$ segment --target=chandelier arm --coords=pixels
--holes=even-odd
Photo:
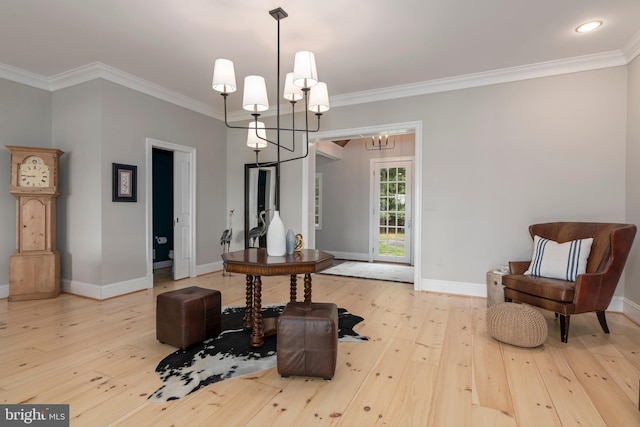
[[[287,162],[303,159],[307,157],[308,157],[309,152],[308,150],[308,146],[305,154],[301,156],[272,162],[263,162],[258,164],[261,166],[267,167],[271,166],[274,166]]]
[[[227,101],[228,93],[220,93],[223,97],[224,101],[224,122],[226,126],[227,127],[233,129],[242,129],[247,130],[252,129],[251,127],[247,126],[235,126],[231,125],[228,123],[227,110]],[[253,114],[257,123],[257,118],[261,115],[256,113],[255,113]]]
[[[304,116],[305,125],[304,129],[296,129],[295,122],[295,101],[290,101],[292,105],[292,123],[291,128],[284,128],[280,126],[281,115],[280,114],[280,102],[276,106],[276,127],[261,127],[264,131],[268,130],[276,132],[276,141],[272,141],[260,135],[258,131],[258,121],[259,113],[253,112],[255,123],[255,127],[245,126],[235,126],[230,124],[228,120],[227,93],[223,92],[221,94],[224,100],[224,123],[227,128],[248,130],[254,129],[258,139],[276,146],[277,150],[277,161],[271,162],[259,163],[259,148],[254,149],[256,156],[256,165],[261,166],[276,166],[282,163],[303,159],[309,156],[309,133],[316,133],[320,131],[320,118],[323,113],[317,112],[313,113],[317,116],[317,125],[316,129],[309,129],[309,97],[310,89],[306,87],[301,89],[304,94]],[[277,8],[268,12],[277,22],[277,72],[276,93],[280,94],[280,59],[281,55],[280,48],[280,20],[285,18],[289,15],[281,8]],[[305,141],[304,154],[287,159],[282,160],[280,154],[280,148],[284,149],[292,153],[296,151],[296,132],[304,132],[305,136]],[[280,201],[280,174],[279,169],[276,174],[275,209],[279,211]],[[281,144],[281,132],[292,132],[292,143],[291,148]],[[315,62],[312,55],[313,69],[312,75],[315,74]],[[235,89],[235,76],[232,75],[233,85]],[[216,74],[214,65],[214,79]]]
[[[301,128],[297,129],[293,128],[280,128],[281,131],[298,132],[302,132],[317,133],[320,129],[320,116],[322,116],[322,113],[314,113],[317,117],[317,125],[316,129],[307,129]],[[275,127],[266,127],[263,129],[268,130],[277,130],[277,128]]]

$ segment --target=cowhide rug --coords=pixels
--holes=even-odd
[[[241,326],[245,311],[245,307],[228,307],[222,313],[222,333],[217,337],[192,346],[184,350],[179,350],[164,358],[158,365],[155,371],[164,384],[149,397],[150,401],[164,402],[181,398],[207,385],[227,379],[255,372],[276,366],[276,335],[266,337],[264,345],[258,349],[250,347],[250,330],[244,330]],[[343,308],[338,308],[339,318],[339,341],[365,341],[369,339],[356,333],[351,329],[364,319],[348,312]],[[278,316],[284,309],[283,304],[273,306],[263,306],[263,318]]]

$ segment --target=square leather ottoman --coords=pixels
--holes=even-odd
[[[284,377],[293,376],[304,376],[321,377],[328,380],[332,378],[335,372],[337,356],[338,328],[338,313],[336,303],[319,303],[289,302],[277,321],[277,369],[279,374]]]
[[[193,286],[160,294],[157,297],[156,320],[156,336],[160,342],[184,349],[191,345],[219,335],[221,331],[221,295],[220,291]]]

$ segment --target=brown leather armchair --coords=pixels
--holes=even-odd
[[[518,301],[555,312],[560,318],[561,341],[567,343],[570,320],[570,315],[595,311],[603,331],[609,333],[605,315],[605,311],[610,303],[622,272],[636,233],[636,226],[631,224],[572,222],[556,222],[531,225],[529,231],[532,238],[536,235],[561,243],[568,241],[593,237],[593,241],[590,254],[587,260],[586,273],[578,275],[575,282],[524,274],[532,260],[509,262],[510,274],[503,276],[502,281],[504,288],[505,301]]]

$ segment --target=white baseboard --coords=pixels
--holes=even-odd
[[[461,295],[481,297],[487,297],[487,292],[486,283],[479,284],[479,283],[456,282],[422,278],[420,282],[420,286],[418,290],[425,291]]]
[[[337,259],[340,259],[358,261],[362,261],[369,262],[369,254],[365,253],[358,253],[344,252],[328,250],[322,250],[331,254]]]
[[[149,282],[153,278],[142,277],[136,279],[105,285],[99,285],[64,279],[61,284],[63,292],[100,300],[114,297],[150,288]],[[457,282],[422,278],[417,286],[413,286],[416,290],[487,298],[486,283]],[[620,312],[636,323],[640,325],[640,305],[623,297],[614,297],[607,310],[613,312]],[[196,272],[198,276],[222,270],[224,264],[220,261],[196,266]],[[0,285],[0,299],[9,298],[9,284]],[[357,254],[332,252],[336,258],[354,259]]]
[[[427,279],[422,278],[420,283],[420,287],[415,290],[470,296],[481,297],[487,298],[487,292],[486,283],[473,283],[446,281],[441,280]],[[632,320],[640,324],[640,306],[625,298],[614,296],[606,311],[619,312],[626,315]]]
[[[219,261],[211,263],[196,266],[196,274],[199,276],[205,274],[211,273],[217,271],[222,271],[223,267],[223,263],[222,261]]]
[[[149,278],[145,277],[104,285],[99,285],[76,281],[63,279],[61,285],[63,292],[86,297],[101,300],[147,289],[149,288]]]
[[[622,298],[623,300],[623,306],[622,313],[626,315],[629,319],[636,323],[640,325],[640,305],[636,304],[635,302],[631,301],[626,298]]]
[[[624,308],[624,299],[625,298],[621,297],[614,296],[607,309],[607,311],[624,313],[623,312]]]

